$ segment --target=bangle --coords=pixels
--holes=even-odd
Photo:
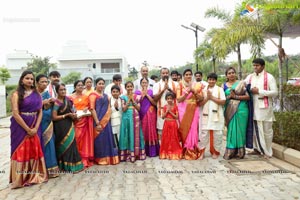
[[[239,99],[239,96],[237,95],[235,95],[235,99]]]
[[[65,119],[65,115],[61,116],[64,118],[62,119]]]
[[[133,106],[137,105],[135,104],[137,103],[133,103]]]

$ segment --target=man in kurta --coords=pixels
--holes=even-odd
[[[208,85],[204,88],[203,92],[204,96],[204,100],[200,104],[203,108],[202,116],[200,117],[201,121],[201,125],[199,128],[200,150],[201,155],[199,159],[204,159],[205,149],[210,141],[210,152],[214,160],[219,157],[222,144],[223,131],[224,127],[224,115],[223,106],[225,103],[226,99],[224,91],[222,88],[216,85],[217,79],[217,74],[211,73],[207,76],[208,80]]]
[[[47,90],[52,98],[56,98],[57,96],[57,91],[55,90],[56,84],[57,86],[60,82],[60,78],[61,76],[59,72],[57,71],[54,71],[50,72],[49,76],[50,82],[49,86],[48,84],[46,91]]]
[[[142,90],[141,83],[141,79],[146,78],[148,79],[149,84],[148,88],[151,89],[153,89],[153,87],[155,83],[155,81],[148,77],[148,74],[149,70],[147,66],[142,66],[141,69],[140,74],[141,72],[141,77],[134,81],[134,91],[138,90]]]
[[[275,78],[271,74],[266,72],[265,67],[265,62],[262,58],[257,58],[252,61],[253,65],[254,73],[248,75],[246,79],[246,83],[251,85],[250,89],[252,94],[253,102],[253,121],[254,125],[253,130],[254,130],[253,141],[253,147],[255,152],[262,154],[266,158],[272,157],[272,145],[273,133],[272,124],[275,119],[272,106],[273,102],[272,97],[276,97],[278,94],[277,84]]]
[[[175,94],[176,94],[177,82],[172,81],[171,77],[170,79],[169,76],[169,69],[167,68],[162,68],[161,71],[161,80],[154,85],[153,89],[154,99],[157,103],[157,127],[159,136],[161,136],[162,131],[163,127],[164,121],[162,118],[163,110],[164,105],[167,103],[165,99],[165,96],[167,92],[172,92]]]

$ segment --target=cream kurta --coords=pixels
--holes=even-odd
[[[160,99],[157,103],[157,127],[160,131],[161,130],[163,129],[164,120],[162,118],[162,114],[163,106],[167,104],[166,99],[165,101],[165,96],[168,91],[169,93],[169,90],[165,90]],[[160,93],[160,91],[162,91],[165,85],[165,82],[161,80],[160,81],[154,84],[153,90],[153,94],[156,95]],[[173,91],[176,96],[176,90],[178,83],[173,81],[170,78],[168,81],[168,85],[171,90],[173,90]]]
[[[216,103],[211,100],[209,100],[203,107],[202,114],[200,118],[201,122],[201,129],[204,130],[223,130],[224,126],[224,113],[223,106],[221,105],[217,105]],[[222,100],[226,100],[225,94],[222,88],[216,85],[215,84],[214,88],[210,89],[212,91],[212,95]],[[205,99],[207,95],[208,86],[207,85],[204,89],[203,94]]]
[[[267,87],[268,85],[268,90],[264,90],[264,71],[263,71],[257,75],[256,73],[251,74],[246,77],[245,81],[248,85],[250,81],[251,78],[251,88],[257,87],[259,90],[259,94],[254,94],[253,96],[253,100],[254,114],[253,119],[259,121],[266,121],[270,122],[275,121],[275,119],[273,111],[273,101],[272,97],[276,97],[278,95],[278,91],[276,81],[274,77],[271,74],[267,73],[267,78],[268,82]],[[268,107],[265,107],[263,97],[265,96],[269,97],[268,98]]]
[[[119,134],[120,130],[120,126],[122,110],[121,100],[120,98],[116,99],[112,97],[111,100],[111,112],[112,110],[111,117],[111,124],[113,131],[114,134]],[[116,110],[114,105],[117,100],[118,102],[118,110]]]

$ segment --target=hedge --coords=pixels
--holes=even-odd
[[[274,112],[276,120],[273,124],[274,135],[273,142],[274,142],[287,147],[298,150],[300,151],[300,112],[294,111],[290,112]]]

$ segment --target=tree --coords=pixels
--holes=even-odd
[[[6,84],[5,83],[11,76],[8,70],[8,69],[3,66],[1,67],[0,68],[0,79],[2,84]]]
[[[49,75],[49,71],[52,69],[56,69],[57,65],[54,63],[50,63],[50,58],[52,57],[45,57],[43,58],[38,56],[34,56],[32,60],[32,61],[27,63],[27,69],[28,69],[32,70],[35,75],[40,74],[45,74],[47,76]]]
[[[62,78],[63,82],[66,84],[72,84],[76,81],[80,79],[81,75],[81,73],[79,72],[70,72],[69,74]]]
[[[300,1],[282,0],[254,0],[250,1],[245,1],[241,4],[245,6],[248,2],[258,6],[257,19],[248,18],[248,21],[252,24],[245,26],[240,26],[240,30],[245,34],[235,35],[239,40],[242,37],[247,37],[255,35],[263,35],[266,39],[270,39],[275,45],[278,50],[278,61],[279,83],[279,91],[280,111],[283,111],[283,79],[282,72],[283,62],[287,57],[283,48],[282,41],[283,36],[288,33],[290,29],[294,27],[299,26],[300,22],[300,12],[298,9],[300,6]],[[272,38],[274,36],[279,38],[278,44],[275,43]],[[293,33],[296,34],[296,32]]]
[[[197,49],[196,48],[195,55],[196,59],[200,59],[204,61],[209,60],[211,59],[212,63],[213,72],[216,72],[216,62],[218,57],[217,56],[215,48],[206,40],[205,41],[201,43]]]
[[[241,49],[241,43],[249,43],[251,46],[252,53],[256,55],[256,54],[261,52],[261,48],[263,48],[264,41],[261,35],[252,35],[245,37],[240,37],[233,40],[232,37],[236,37],[231,33],[239,31],[239,25],[243,22],[242,24],[247,25],[247,19],[242,19],[240,16],[241,7],[242,6],[238,5],[235,10],[234,14],[232,15],[228,12],[224,10],[217,8],[212,8],[207,10],[205,14],[206,17],[214,17],[224,22],[224,27],[219,29],[213,29],[210,31],[211,45],[215,50],[215,55],[223,60],[232,51],[236,52],[237,56],[238,64],[238,75],[240,80],[242,77],[242,70]]]
[[[136,67],[133,67],[129,68],[129,78],[133,78],[131,79],[136,80],[138,77],[138,71],[134,68]],[[145,60],[144,62],[146,62]]]

